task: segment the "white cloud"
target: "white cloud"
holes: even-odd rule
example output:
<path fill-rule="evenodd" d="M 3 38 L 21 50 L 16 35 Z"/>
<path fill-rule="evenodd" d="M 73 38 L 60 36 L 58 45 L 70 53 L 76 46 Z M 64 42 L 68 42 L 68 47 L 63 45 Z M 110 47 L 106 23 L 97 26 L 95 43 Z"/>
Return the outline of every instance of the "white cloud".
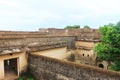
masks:
<path fill-rule="evenodd" d="M 28 25 L 31 27 L 36 24 L 41 26 L 45 26 L 41 23 L 48 24 L 48 25 L 53 23 L 50 22 L 56 23 L 60 23 L 55 25 L 56 26 L 60 26 L 66 23 L 67 25 L 71 24 L 71 20 L 73 24 L 79 24 L 85 25 L 86 22 L 86 24 L 90 25 L 94 24 L 95 25 L 100 25 L 106 23 L 107 21 L 111 21 L 115 22 L 118 20 L 119 20 L 120 15 L 120 10 L 119 6 L 120 0 L 0 0 L 0 29 L 3 25 L 7 30 L 8 26 L 17 26 L 22 25 L 23 27 L 27 25 Z M 88 20 L 94 20 L 97 22 L 95 23 L 90 21 Z M 77 23 L 77 21 L 80 22 L 82 23 L 78 23 Z M 83 24 L 82 22 L 83 22 L 85 23 Z M 109 16 L 111 17 L 108 17 Z M 38 27 L 39 29 L 39 26 Z"/>
<path fill-rule="evenodd" d="M 8 6 L 15 7 L 19 7 L 19 8 L 23 6 L 22 4 L 11 0 L 0 0 L 0 5 Z"/>

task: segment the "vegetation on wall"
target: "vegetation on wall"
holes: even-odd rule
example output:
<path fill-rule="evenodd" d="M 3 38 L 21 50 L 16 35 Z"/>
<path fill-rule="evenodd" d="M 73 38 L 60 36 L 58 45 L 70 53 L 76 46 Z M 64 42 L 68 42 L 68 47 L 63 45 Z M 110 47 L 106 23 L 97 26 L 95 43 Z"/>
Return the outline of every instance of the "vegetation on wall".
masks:
<path fill-rule="evenodd" d="M 120 71 L 120 61 L 119 63 L 120 59 L 120 22 L 119 22 L 115 25 L 104 25 L 104 26 L 99 28 L 99 30 L 101 34 L 101 38 L 102 42 L 96 45 L 94 49 L 97 54 L 98 58 L 99 59 L 108 61 L 112 64 L 110 64 L 110 69 L 117 71 Z"/>
<path fill-rule="evenodd" d="M 65 29 L 76 29 L 80 28 L 80 25 L 75 25 L 71 26 L 66 26 Z"/>
<path fill-rule="evenodd" d="M 80 25 L 69 25 L 64 28 L 66 29 L 77 29 L 81 28 Z M 90 28 L 90 26 L 86 25 L 84 25 L 83 28 L 91 29 Z M 110 24 L 112 24 L 111 22 Z"/>
<path fill-rule="evenodd" d="M 28 67 L 26 72 L 22 72 L 20 76 L 17 80 L 35 80 L 34 76 L 32 75 L 30 69 Z"/>
<path fill-rule="evenodd" d="M 87 25 L 86 25 L 82 28 L 86 28 L 89 29 L 91 28 Z"/>

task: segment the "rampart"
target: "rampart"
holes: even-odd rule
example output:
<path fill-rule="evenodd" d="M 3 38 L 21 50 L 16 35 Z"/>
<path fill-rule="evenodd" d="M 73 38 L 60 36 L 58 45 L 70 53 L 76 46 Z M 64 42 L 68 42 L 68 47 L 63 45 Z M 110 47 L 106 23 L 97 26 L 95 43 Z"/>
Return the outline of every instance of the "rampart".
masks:
<path fill-rule="evenodd" d="M 59 29 L 53 28 L 49 28 L 44 30 L 46 33 L 46 30 L 48 34 L 46 35 L 51 36 L 57 36 L 55 35 L 60 36 L 77 36 L 77 40 L 81 40 L 85 41 L 86 40 L 87 41 L 100 40 L 100 34 L 98 30 L 99 29 L 89 29 L 85 28 L 79 29 Z M 42 28 L 41 30 L 40 28 L 40 32 L 43 32 Z"/>
<path fill-rule="evenodd" d="M 70 49 L 74 49 L 75 47 L 75 42 L 76 40 L 89 41 L 100 41 L 100 35 L 97 29 L 57 29 L 53 28 L 51 29 L 47 29 L 40 31 L 42 30 L 38 31 L 31 32 L 15 31 L 0 31 L 0 53 L 4 50 L 12 49 L 16 48 L 21 50 L 22 49 L 27 47 L 28 48 L 32 46 L 39 46 L 39 47 L 41 46 L 50 48 L 49 44 L 50 45 L 54 45 L 50 47 L 53 48 L 54 48 L 54 46 L 62 45 L 59 43 L 66 43 L 69 50 Z M 48 48 L 43 48 L 46 49 Z"/>
<path fill-rule="evenodd" d="M 38 56 L 31 54 L 29 54 L 28 66 L 30 69 L 33 75 L 35 76 L 36 80 L 120 80 L 120 73 L 112 71 L 106 70 L 91 66 L 85 65 L 77 64 L 70 62 L 63 61 L 56 59 L 48 57 L 42 56 Z"/>
<path fill-rule="evenodd" d="M 76 64 L 71 62 L 63 61 L 56 59 L 48 57 L 33 55 L 32 52 L 56 48 L 63 47 L 67 46 L 68 49 L 75 49 L 75 43 L 76 41 L 91 42 L 95 43 L 100 41 L 100 35 L 98 31 L 99 30 L 93 29 L 49 29 L 47 30 L 43 30 L 41 33 L 40 31 L 34 32 L 28 32 L 10 31 L 0 31 L 0 54 L 1 56 L 6 54 L 13 53 L 17 54 L 23 51 L 24 51 L 26 55 L 27 51 L 26 53 L 27 50 L 29 54 L 28 58 L 29 58 L 28 62 L 28 66 L 33 74 L 37 80 L 119 80 L 120 78 L 120 73 L 106 70 L 91 66 L 79 64 Z M 88 50 L 92 48 L 90 46 L 88 47 L 81 45 L 80 45 L 76 48 L 81 49 L 86 49 Z M 23 60 L 23 57 L 21 57 L 21 60 Z M 3 62 L 2 59 L 1 62 Z M 88 45 L 87 43 L 86 45 Z"/>
<path fill-rule="evenodd" d="M 84 40 L 89 41 L 90 40 L 91 41 L 96 40 L 100 40 L 100 34 L 98 30 L 96 29 L 89 29 L 85 28 L 81 29 L 61 29 L 51 28 L 47 28 L 49 29 L 41 30 L 41 29 L 38 31 L 31 32 L 19 31 L 0 31 L 0 39 L 4 39 L 5 37 L 5 39 L 14 38 L 32 38 L 47 37 L 61 37 L 65 36 L 63 37 L 67 36 L 71 37 L 69 36 L 73 37 L 71 36 L 76 36 L 77 38 L 77 40 Z"/>
<path fill-rule="evenodd" d="M 50 36 L 48 37 L 39 37 L 33 38 L 35 37 L 31 38 L 14 38 L 16 37 L 12 38 L 0 38 L 0 54 L 4 54 L 11 53 L 16 49 L 17 50 L 25 50 L 27 47 L 27 49 L 31 49 L 32 51 L 35 50 L 33 51 L 38 50 L 42 50 L 54 48 L 58 47 L 67 46 L 69 50 L 70 49 L 74 49 L 75 47 L 75 43 L 76 37 L 68 36 L 63 36 L 59 37 L 55 36 L 54 37 Z"/>

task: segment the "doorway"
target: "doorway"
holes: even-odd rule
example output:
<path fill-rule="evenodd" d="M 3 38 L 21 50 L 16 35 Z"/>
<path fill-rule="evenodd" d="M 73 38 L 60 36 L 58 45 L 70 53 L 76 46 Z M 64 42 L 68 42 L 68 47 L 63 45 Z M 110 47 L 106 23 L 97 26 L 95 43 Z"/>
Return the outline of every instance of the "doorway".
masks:
<path fill-rule="evenodd" d="M 100 69 L 101 68 L 104 68 L 104 65 L 103 64 L 99 64 Z"/>
<path fill-rule="evenodd" d="M 5 77 L 13 75 L 11 76 L 18 76 L 18 69 L 17 62 L 17 58 L 14 58 L 10 59 L 4 60 L 4 69 Z"/>

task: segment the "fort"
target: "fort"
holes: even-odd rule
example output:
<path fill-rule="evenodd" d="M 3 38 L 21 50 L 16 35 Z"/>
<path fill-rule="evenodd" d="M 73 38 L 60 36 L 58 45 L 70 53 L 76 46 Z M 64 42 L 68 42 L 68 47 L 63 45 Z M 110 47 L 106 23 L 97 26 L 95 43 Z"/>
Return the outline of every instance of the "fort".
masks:
<path fill-rule="evenodd" d="M 29 31 L 23 32 L 25 31 L 0 31 L 0 80 L 5 80 L 9 73 L 12 73 L 18 77 L 19 77 L 21 73 L 26 71 L 27 68 L 29 68 L 31 73 L 35 76 L 36 80 L 120 80 L 120 73 L 118 72 L 109 70 L 109 65 L 110 63 L 106 61 L 99 61 L 97 60 L 97 56 L 94 51 L 93 49 L 97 43 L 101 42 L 100 37 L 101 37 L 99 31 L 96 29 L 85 29 L 87 28 L 81 29 L 61 29 L 49 28 L 47 29 L 39 29 L 39 31 L 27 32 Z"/>

